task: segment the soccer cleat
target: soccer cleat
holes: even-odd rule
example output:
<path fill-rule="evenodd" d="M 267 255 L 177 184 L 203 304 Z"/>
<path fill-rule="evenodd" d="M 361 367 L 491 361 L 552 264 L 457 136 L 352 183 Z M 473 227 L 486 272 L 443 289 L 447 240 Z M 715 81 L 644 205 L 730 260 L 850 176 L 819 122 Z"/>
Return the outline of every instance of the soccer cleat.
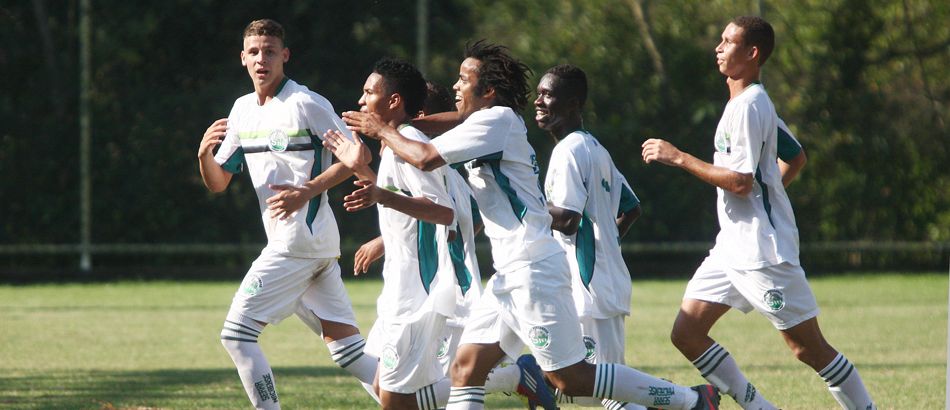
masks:
<path fill-rule="evenodd" d="M 546 384 L 540 369 L 536 362 L 535 358 L 529 354 L 525 354 L 518 358 L 516 362 L 520 369 L 520 376 L 519 383 L 517 387 L 517 393 L 527 398 L 529 409 L 535 410 L 539 405 L 545 410 L 557 410 L 555 399 L 550 389 Z"/>
<path fill-rule="evenodd" d="M 698 393 L 698 397 L 696 405 L 691 410 L 718 410 L 720 402 L 720 398 L 719 389 L 712 385 L 707 384 L 705 385 L 697 385 L 690 388 Z"/>

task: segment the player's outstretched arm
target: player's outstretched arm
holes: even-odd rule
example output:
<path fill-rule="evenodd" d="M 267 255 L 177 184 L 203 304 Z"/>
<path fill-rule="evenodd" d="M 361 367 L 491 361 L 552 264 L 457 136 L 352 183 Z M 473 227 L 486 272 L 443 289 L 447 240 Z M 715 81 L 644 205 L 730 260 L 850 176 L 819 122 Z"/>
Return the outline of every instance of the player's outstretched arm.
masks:
<path fill-rule="evenodd" d="M 458 112 L 452 111 L 426 115 L 412 119 L 412 125 L 424 133 L 430 136 L 439 135 L 448 131 L 460 124 L 462 120 Z"/>
<path fill-rule="evenodd" d="M 288 218 L 295 212 L 303 207 L 308 201 L 349 178 L 354 172 L 340 163 L 334 163 L 329 168 L 301 186 L 283 185 L 269 185 L 270 189 L 277 191 L 277 193 L 265 200 L 272 217 L 283 220 Z"/>
<path fill-rule="evenodd" d="M 360 188 L 344 198 L 344 208 L 348 211 L 353 212 L 364 209 L 377 203 L 423 221 L 443 225 L 450 225 L 454 219 L 454 209 L 437 204 L 427 198 L 406 196 L 390 190 L 381 188 L 371 181 L 365 180 L 354 181 Z"/>
<path fill-rule="evenodd" d="M 349 129 L 371 138 L 385 142 L 390 149 L 398 156 L 415 167 L 426 171 L 430 171 L 446 164 L 444 160 L 433 145 L 405 138 L 396 129 L 382 121 L 377 114 L 348 111 L 341 114 Z"/>
<path fill-rule="evenodd" d="M 385 252 L 385 247 L 381 236 L 379 236 L 361 245 L 354 255 L 354 275 L 359 275 L 367 272 L 372 263 L 381 258 Z"/>
<path fill-rule="evenodd" d="M 701 180 L 737 195 L 744 196 L 749 194 L 752 190 L 753 179 L 752 174 L 740 173 L 708 163 L 678 149 L 667 141 L 660 139 L 648 139 L 642 145 L 642 157 L 645 163 L 649 164 L 654 161 L 681 168 L 697 177 Z"/>
<path fill-rule="evenodd" d="M 342 164 L 353 171 L 359 179 L 374 181 L 376 180 L 376 175 L 369 166 L 372 156 L 369 150 L 362 142 L 358 135 L 354 132 L 351 139 L 346 138 L 339 130 L 328 130 L 324 135 L 323 145 L 334 154 Z"/>
<path fill-rule="evenodd" d="M 225 171 L 214 159 L 214 155 L 213 150 L 223 142 L 227 131 L 228 118 L 222 118 L 212 123 L 205 132 L 199 146 L 198 152 L 199 168 L 203 182 L 209 190 L 216 193 L 224 191 L 228 186 L 232 176 L 230 172 Z"/>

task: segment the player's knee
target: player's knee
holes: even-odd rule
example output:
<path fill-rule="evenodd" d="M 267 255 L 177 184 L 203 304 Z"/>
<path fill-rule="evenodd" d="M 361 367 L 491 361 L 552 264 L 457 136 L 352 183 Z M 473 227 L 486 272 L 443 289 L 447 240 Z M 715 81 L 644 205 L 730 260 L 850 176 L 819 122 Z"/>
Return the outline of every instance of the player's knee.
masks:
<path fill-rule="evenodd" d="M 226 348 L 234 342 L 238 342 L 257 343 L 258 338 L 264 327 L 263 323 L 254 320 L 241 315 L 229 314 L 225 320 L 220 335 L 223 344 Z"/>
<path fill-rule="evenodd" d="M 682 329 L 678 326 L 674 325 L 671 331 L 670 336 L 670 341 L 677 349 L 681 351 L 688 350 L 689 346 L 690 346 L 691 338 L 688 331 Z"/>

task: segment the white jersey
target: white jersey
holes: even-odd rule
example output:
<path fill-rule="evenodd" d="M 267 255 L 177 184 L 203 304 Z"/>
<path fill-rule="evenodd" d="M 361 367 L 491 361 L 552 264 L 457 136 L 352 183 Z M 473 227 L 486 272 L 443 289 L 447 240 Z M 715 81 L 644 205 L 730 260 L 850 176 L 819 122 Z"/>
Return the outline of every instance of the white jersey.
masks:
<path fill-rule="evenodd" d="M 272 99 L 263 105 L 258 105 L 255 92 L 236 99 L 228 118 L 228 131 L 215 156 L 215 160 L 227 171 L 233 173 L 242 172 L 245 163 L 258 198 L 269 248 L 281 255 L 306 258 L 334 258 L 340 255 L 338 229 L 325 193 L 310 200 L 306 206 L 284 221 L 270 216 L 265 200 L 277 193 L 267 186 L 273 184 L 300 186 L 327 169 L 331 165 L 332 155 L 323 148 L 321 138 L 326 129 L 337 129 L 346 133 L 346 126 L 334 112 L 332 105 L 325 98 L 286 77 Z"/>
<path fill-rule="evenodd" d="M 720 230 L 710 256 L 731 268 L 751 270 L 787 262 L 798 265 L 799 261 L 798 233 L 793 212 L 781 180 L 781 175 L 776 161 L 778 120 L 773 106 L 762 84 L 753 84 L 736 97 L 729 101 L 717 128 L 715 139 L 714 165 L 754 176 L 752 192 L 744 196 L 736 195 L 717 187 L 717 207 Z"/>
<path fill-rule="evenodd" d="M 546 208 L 546 202 L 539 183 L 538 175 L 540 171 L 534 150 L 527 140 L 526 128 L 521 117 L 508 107 L 497 106 L 474 112 L 461 124 L 431 141 L 447 164 L 464 163 L 469 174 L 468 178 L 485 225 L 485 233 L 490 238 L 494 265 L 496 272 L 494 292 L 503 292 L 524 283 L 524 277 L 506 277 L 505 273 L 526 267 L 533 261 L 538 261 L 563 252 L 550 233 L 551 218 Z"/>
<path fill-rule="evenodd" d="M 391 322 L 413 322 L 427 313 L 435 312 L 451 318 L 455 310 L 455 281 L 448 246 L 448 227 L 425 222 L 380 204 L 378 208 L 380 232 L 384 242 L 385 254 L 383 269 L 384 286 L 377 302 L 377 316 Z M 436 204 L 453 208 L 453 203 L 445 187 L 445 167 L 428 172 L 422 171 L 395 155 L 387 146 L 382 152 L 377 179 L 377 186 L 406 196 L 427 198 Z M 428 138 L 412 126 L 404 126 L 399 129 L 401 134 L 411 140 L 427 142 Z"/>
<path fill-rule="evenodd" d="M 619 315 L 627 315 L 630 311 L 631 285 L 630 275 L 621 253 L 619 232 L 616 222 L 618 216 L 639 206 L 639 201 L 624 177 L 616 168 L 609 153 L 590 133 L 575 130 L 557 144 L 553 150 L 545 180 L 545 189 L 548 201 L 551 205 L 576 212 L 582 216 L 578 231 L 571 236 L 554 230 L 554 236 L 566 252 L 572 275 L 572 293 L 579 316 L 604 319 Z"/>
<path fill-rule="evenodd" d="M 455 205 L 454 209 L 457 223 L 452 229 L 456 232 L 455 237 L 449 244 L 449 250 L 452 261 L 457 282 L 456 293 L 457 306 L 454 317 L 450 320 L 449 324 L 455 326 L 462 326 L 469 315 L 471 306 L 481 295 L 481 278 L 476 254 L 475 239 L 475 226 L 482 224 L 477 205 L 470 187 L 460 173 L 452 169 L 446 169 L 446 185 Z"/>

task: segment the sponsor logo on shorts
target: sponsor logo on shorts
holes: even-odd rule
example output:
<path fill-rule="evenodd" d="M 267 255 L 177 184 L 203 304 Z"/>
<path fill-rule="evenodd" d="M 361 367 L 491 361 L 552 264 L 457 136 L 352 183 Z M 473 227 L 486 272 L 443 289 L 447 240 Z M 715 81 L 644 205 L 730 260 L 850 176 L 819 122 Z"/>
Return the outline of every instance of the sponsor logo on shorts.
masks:
<path fill-rule="evenodd" d="M 439 348 L 437 352 L 437 358 L 441 359 L 446 357 L 448 353 L 449 347 L 449 341 L 448 337 L 443 337 L 441 340 Z"/>
<path fill-rule="evenodd" d="M 783 293 L 779 290 L 775 289 L 772 289 L 765 292 L 764 297 L 764 301 L 766 305 L 771 310 L 775 312 L 779 311 L 784 308 L 785 304 Z"/>
<path fill-rule="evenodd" d="M 596 358 L 596 341 L 592 337 L 584 335 L 583 340 L 586 350 L 585 361 L 589 362 L 589 363 L 593 364 Z"/>
<path fill-rule="evenodd" d="M 399 359 L 398 353 L 397 353 L 395 348 L 391 345 L 387 345 L 383 350 L 380 360 L 384 368 L 391 370 L 395 368 L 398 363 Z"/>
<path fill-rule="evenodd" d="M 547 348 L 550 344 L 550 333 L 548 329 L 544 327 L 540 326 L 535 326 L 528 332 L 528 336 L 531 343 L 534 347 L 539 348 Z"/>
<path fill-rule="evenodd" d="M 256 390 L 262 401 L 272 400 L 274 403 L 278 403 L 278 398 L 277 394 L 272 378 L 270 374 L 265 374 L 261 380 L 256 381 L 254 385 Z"/>
<path fill-rule="evenodd" d="M 277 152 L 282 152 L 286 150 L 289 144 L 289 136 L 282 130 L 278 129 L 271 132 L 268 136 L 268 145 L 271 150 Z"/>
<path fill-rule="evenodd" d="M 252 296 L 258 295 L 261 291 L 263 287 L 263 282 L 261 278 L 257 275 L 248 275 L 243 282 L 240 289 L 245 295 Z"/>

